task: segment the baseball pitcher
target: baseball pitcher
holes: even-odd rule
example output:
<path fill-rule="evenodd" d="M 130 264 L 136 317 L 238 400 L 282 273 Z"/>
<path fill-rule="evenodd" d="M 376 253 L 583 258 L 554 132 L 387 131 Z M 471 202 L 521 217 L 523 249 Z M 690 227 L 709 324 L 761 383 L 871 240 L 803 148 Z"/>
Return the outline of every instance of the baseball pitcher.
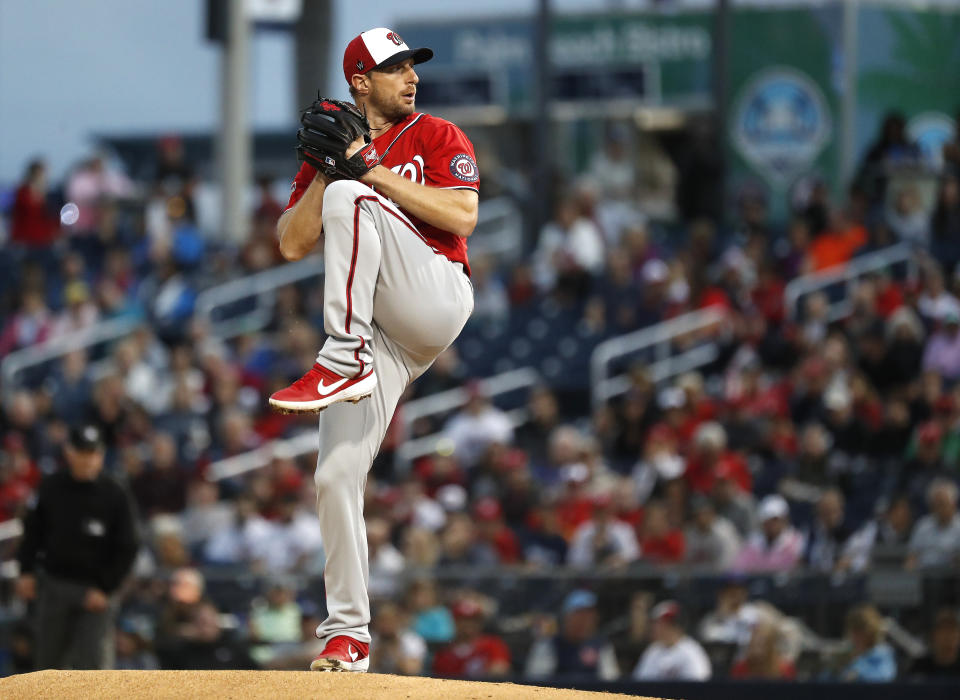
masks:
<path fill-rule="evenodd" d="M 466 241 L 477 221 L 479 174 L 472 145 L 460 129 L 448 121 L 414 111 L 419 79 L 413 66 L 433 58 L 432 49 L 410 49 L 394 31 L 375 27 L 350 41 L 343 59 L 344 75 L 355 104 L 320 98 L 302 114 L 297 151 L 302 164 L 294 180 L 288 207 L 277 224 L 281 252 L 288 261 L 303 258 L 323 236 L 325 273 L 324 326 L 327 338 L 314 364 L 301 379 L 270 397 L 270 404 L 280 412 L 321 412 L 319 458 L 315 475 L 320 523 L 327 556 L 325 579 L 328 617 L 315 631 L 326 646 L 310 668 L 328 671 L 367 671 L 369 664 L 368 556 L 363 513 L 365 479 L 402 393 L 458 335 L 474 308 Z"/>

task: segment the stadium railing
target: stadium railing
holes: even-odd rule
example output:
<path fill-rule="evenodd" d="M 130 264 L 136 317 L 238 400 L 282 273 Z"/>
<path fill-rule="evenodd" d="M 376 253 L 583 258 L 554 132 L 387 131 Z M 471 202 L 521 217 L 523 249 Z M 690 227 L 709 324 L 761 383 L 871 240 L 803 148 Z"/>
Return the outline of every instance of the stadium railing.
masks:
<path fill-rule="evenodd" d="M 849 262 L 796 278 L 788 283 L 784 291 L 784 303 L 789 319 L 794 320 L 800 316 L 799 304 L 803 297 L 842 284 L 840 297 L 829 301 L 829 311 L 828 320 L 832 322 L 845 317 L 853 311 L 852 299 L 857 283 L 861 278 L 899 264 L 905 264 L 907 268 L 907 276 L 911 279 L 915 277 L 917 268 L 914 245 L 901 243 L 853 259 Z"/>
<path fill-rule="evenodd" d="M 322 255 L 313 255 L 304 259 L 233 280 L 206 290 L 198 296 L 195 313 L 202 320 L 207 322 L 212 335 L 221 339 L 232 338 L 245 333 L 259 331 L 268 325 L 273 317 L 275 293 L 278 288 L 323 275 Z M 482 202 L 479 210 L 477 227 L 471 239 L 472 254 L 492 254 L 503 260 L 512 260 L 519 254 L 522 237 L 522 216 L 516 204 L 506 196 Z M 228 316 L 231 306 L 240 308 L 240 312 Z M 253 299 L 253 305 L 239 303 L 248 299 Z"/>
<path fill-rule="evenodd" d="M 688 313 L 643 329 L 609 339 L 597 345 L 590 357 L 591 399 L 594 408 L 601 406 L 610 399 L 626 392 L 631 385 L 627 372 L 610 377 L 610 366 L 614 361 L 652 348 L 654 359 L 646 365 L 651 378 L 656 383 L 709 364 L 717 358 L 719 351 L 717 344 L 713 341 L 699 342 L 687 350 L 675 352 L 674 341 L 687 335 L 707 331 L 721 322 L 726 315 L 723 310 L 712 307 Z"/>
<path fill-rule="evenodd" d="M 207 479 L 217 481 L 234 477 L 267 465 L 275 458 L 293 458 L 315 452 L 319 449 L 318 435 L 315 427 L 289 438 L 270 441 L 256 449 L 212 463 L 207 470 Z M 402 405 L 398 411 L 405 436 L 409 435 L 414 421 L 424 417 L 444 414 L 461 407 L 468 401 L 469 395 L 466 389 L 457 388 L 410 401 Z M 540 382 L 540 375 L 532 368 L 521 368 L 483 379 L 478 382 L 480 390 L 489 398 L 534 386 Z M 395 468 L 402 470 L 406 468 L 411 460 L 435 451 L 443 436 L 441 432 L 415 440 L 405 441 L 396 452 Z M 516 427 L 526 420 L 526 409 L 521 408 L 510 411 L 508 415 Z"/>
<path fill-rule="evenodd" d="M 28 370 L 64 356 L 72 352 L 115 341 L 128 335 L 146 322 L 140 317 L 121 317 L 100 322 L 87 328 L 73 332 L 9 353 L 0 364 L 4 397 L 6 400 L 19 386 L 20 375 Z M 96 363 L 90 370 L 95 379 L 102 371 L 105 363 Z"/>

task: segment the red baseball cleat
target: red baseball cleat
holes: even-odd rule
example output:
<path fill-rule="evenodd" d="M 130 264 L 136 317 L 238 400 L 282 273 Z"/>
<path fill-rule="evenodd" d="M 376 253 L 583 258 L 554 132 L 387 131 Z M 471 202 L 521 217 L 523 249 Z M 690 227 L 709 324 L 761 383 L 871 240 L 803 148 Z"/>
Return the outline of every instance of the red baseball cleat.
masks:
<path fill-rule="evenodd" d="M 366 672 L 369 667 L 369 644 L 356 641 L 350 637 L 341 635 L 333 638 L 327 642 L 322 652 L 311 662 L 310 670 L 340 672 L 346 671 L 353 672 Z"/>
<path fill-rule="evenodd" d="M 357 402 L 369 396 L 377 384 L 377 378 L 372 368 L 364 375 L 354 378 L 346 378 L 319 364 L 315 363 L 309 371 L 289 387 L 276 392 L 270 397 L 269 402 L 274 409 L 286 413 L 316 413 L 335 403 L 343 401 Z"/>

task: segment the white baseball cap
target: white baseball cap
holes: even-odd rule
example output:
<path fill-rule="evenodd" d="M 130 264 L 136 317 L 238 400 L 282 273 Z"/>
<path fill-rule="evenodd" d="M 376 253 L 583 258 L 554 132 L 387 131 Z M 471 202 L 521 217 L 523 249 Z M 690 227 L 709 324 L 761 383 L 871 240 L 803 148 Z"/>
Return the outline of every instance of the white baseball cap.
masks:
<path fill-rule="evenodd" d="M 411 58 L 418 64 L 428 61 L 434 56 L 433 51 L 428 48 L 410 49 L 397 33 L 384 26 L 365 31 L 353 39 L 348 45 L 344 53 L 343 66 L 346 81 L 350 83 L 353 75 L 366 73 L 374 68 L 390 66 Z"/>
<path fill-rule="evenodd" d="M 786 518 L 789 513 L 789 507 L 785 499 L 781 496 L 774 494 L 766 497 L 760 502 L 758 510 L 759 520 L 764 521 L 779 517 Z"/>

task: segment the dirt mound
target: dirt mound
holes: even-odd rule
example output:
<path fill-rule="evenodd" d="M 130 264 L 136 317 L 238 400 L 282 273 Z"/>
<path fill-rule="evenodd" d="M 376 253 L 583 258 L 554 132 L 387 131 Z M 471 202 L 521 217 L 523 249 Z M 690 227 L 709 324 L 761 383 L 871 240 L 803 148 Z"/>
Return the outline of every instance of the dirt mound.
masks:
<path fill-rule="evenodd" d="M 417 700 L 569 700 L 578 699 L 609 700 L 634 696 L 526 686 L 504 683 L 485 683 L 373 674 L 259 671 L 62 671 L 50 670 L 0 679 L 0 697 L 5 699 L 62 700 L 66 698 L 120 698 L 124 700 L 174 698 L 210 698 L 243 700 L 255 698 L 274 700 L 329 697 L 339 700 L 390 698 Z"/>

